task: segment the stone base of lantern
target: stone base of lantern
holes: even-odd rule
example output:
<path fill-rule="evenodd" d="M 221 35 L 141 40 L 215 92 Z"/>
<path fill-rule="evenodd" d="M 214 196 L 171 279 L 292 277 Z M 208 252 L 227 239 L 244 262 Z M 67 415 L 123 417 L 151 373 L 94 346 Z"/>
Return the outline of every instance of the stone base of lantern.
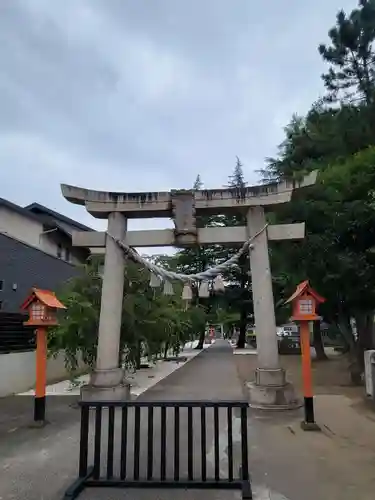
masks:
<path fill-rule="evenodd" d="M 277 369 L 262 369 L 258 368 L 255 373 L 255 381 L 247 384 L 249 399 L 249 406 L 255 409 L 266 410 L 288 410 L 300 408 L 303 405 L 301 400 L 296 395 L 293 385 L 286 381 L 285 371 L 281 368 Z"/>
<path fill-rule="evenodd" d="M 96 370 L 91 374 L 90 383 L 81 387 L 81 401 L 88 401 L 97 402 L 104 401 L 125 401 L 131 399 L 130 387 L 130 383 L 126 381 L 124 372 L 120 367 L 115 369 L 107 370 Z"/>

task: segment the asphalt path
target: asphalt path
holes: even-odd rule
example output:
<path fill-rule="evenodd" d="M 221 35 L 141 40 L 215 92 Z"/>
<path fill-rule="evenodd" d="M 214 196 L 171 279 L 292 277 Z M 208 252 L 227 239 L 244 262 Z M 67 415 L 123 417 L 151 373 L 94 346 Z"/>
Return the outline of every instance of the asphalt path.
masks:
<path fill-rule="evenodd" d="M 21 412 L 19 418 L 15 417 L 14 426 L 0 425 L 0 500 L 61 500 L 65 490 L 77 475 L 79 439 L 79 411 L 71 407 L 72 397 L 56 397 L 51 407 L 51 424 L 41 430 L 29 429 L 23 422 Z M 218 340 L 212 346 L 142 395 L 139 400 L 157 401 L 168 400 L 244 400 L 244 395 L 233 360 L 232 350 L 227 341 Z M 85 489 L 79 499 L 138 500 L 155 499 L 172 500 L 207 499 L 205 500 L 241 498 L 240 492 L 227 491 L 125 490 L 103 489 Z M 228 471 L 227 442 L 227 416 L 225 410 L 219 410 L 219 442 L 220 473 L 223 478 Z M 183 408 L 180 412 L 180 477 L 187 476 L 188 451 L 187 440 L 187 410 Z M 200 415 L 198 409 L 193 412 L 193 460 L 195 477 L 199 476 L 201 469 L 201 454 Z M 206 448 L 207 476 L 213 476 L 214 451 L 213 414 L 212 409 L 206 412 Z M 166 477 L 173 477 L 174 416 L 169 409 L 166 416 L 166 444 L 167 448 Z M 148 425 L 146 412 L 142 408 L 140 427 L 140 476 L 146 476 L 147 450 L 147 433 Z M 155 409 L 154 418 L 154 467 L 155 479 L 160 475 L 160 410 Z M 232 419 L 234 437 L 233 450 L 235 475 L 238 470 L 240 424 L 238 414 L 234 413 Z M 129 414 L 128 443 L 128 470 L 131 475 L 133 470 L 132 453 L 134 430 L 134 421 L 131 410 Z M 116 414 L 114 474 L 119 473 L 120 421 Z M 103 410 L 102 471 L 104 475 L 106 466 L 106 445 L 105 424 L 107 416 Z M 23 406 L 29 404 L 25 395 L 17 404 L 13 399 L 11 404 Z"/>

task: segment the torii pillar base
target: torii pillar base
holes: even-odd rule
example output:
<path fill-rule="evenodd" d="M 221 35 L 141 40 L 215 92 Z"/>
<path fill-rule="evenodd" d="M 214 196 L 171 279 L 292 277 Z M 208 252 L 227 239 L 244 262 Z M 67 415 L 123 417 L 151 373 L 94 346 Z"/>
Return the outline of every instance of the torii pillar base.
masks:
<path fill-rule="evenodd" d="M 249 406 L 254 409 L 275 411 L 280 410 L 292 410 L 302 407 L 302 401 L 297 398 L 293 385 L 286 381 L 286 377 L 285 370 L 281 368 L 273 369 L 267 369 L 257 368 L 255 372 L 255 382 L 247 383 L 249 398 Z"/>
<path fill-rule="evenodd" d="M 130 385 L 126 380 L 124 370 L 120 368 L 108 370 L 96 370 L 91 374 L 90 383 L 81 387 L 81 400 L 90 402 L 111 401 L 126 401 L 131 399 Z"/>

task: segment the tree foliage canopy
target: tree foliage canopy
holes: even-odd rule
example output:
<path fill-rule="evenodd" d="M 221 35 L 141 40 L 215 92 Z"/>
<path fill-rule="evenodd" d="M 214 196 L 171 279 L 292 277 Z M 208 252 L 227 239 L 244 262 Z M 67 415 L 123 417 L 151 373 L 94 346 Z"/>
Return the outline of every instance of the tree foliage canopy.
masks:
<path fill-rule="evenodd" d="M 373 45 L 375 37 L 375 0 L 360 0 L 358 8 L 353 10 L 348 16 L 342 9 L 337 15 L 336 25 L 329 30 L 330 45 L 323 44 L 319 45 L 319 52 L 323 58 L 330 66 L 329 71 L 321 76 L 328 91 L 327 96 L 329 100 L 345 99 L 351 101 L 363 100 L 368 104 L 374 102 L 374 93 L 375 73 L 374 69 L 375 53 Z"/>
<path fill-rule="evenodd" d="M 174 296 L 165 296 L 160 289 L 154 289 L 149 286 L 149 272 L 130 261 L 126 264 L 120 346 L 122 359 L 118 361 L 128 366 L 138 367 L 142 356 L 153 359 L 162 353 L 166 347 L 172 348 L 176 354 L 186 342 L 192 338 L 192 333 L 205 322 L 204 313 L 198 308 L 186 309 L 181 298 L 181 289 L 177 289 Z M 93 258 L 82 271 L 81 275 L 71 280 L 59 295 L 62 301 L 67 307 L 67 314 L 62 314 L 59 326 L 50 333 L 49 345 L 52 354 L 64 350 L 67 364 L 71 371 L 76 370 L 80 355 L 86 364 L 93 366 L 96 356 L 97 339 L 99 322 L 101 288 L 102 280 L 100 274 L 101 261 Z"/>

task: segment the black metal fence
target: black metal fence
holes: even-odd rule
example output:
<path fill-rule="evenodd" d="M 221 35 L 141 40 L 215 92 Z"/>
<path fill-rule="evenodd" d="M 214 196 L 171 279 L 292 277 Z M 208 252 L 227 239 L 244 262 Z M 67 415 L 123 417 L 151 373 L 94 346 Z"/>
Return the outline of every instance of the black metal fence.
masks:
<path fill-rule="evenodd" d="M 241 489 L 243 499 L 252 499 L 248 459 L 247 420 L 248 402 L 224 401 L 207 402 L 203 401 L 128 401 L 126 402 L 81 402 L 81 420 L 79 470 L 79 477 L 65 493 L 64 499 L 75 499 L 85 487 L 232 489 Z M 206 445 L 212 443 L 211 447 Z"/>
<path fill-rule="evenodd" d="M 18 352 L 34 350 L 36 346 L 35 341 L 35 327 L 26 326 L 22 323 L 27 320 L 28 316 L 24 314 L 16 313 L 0 312 L 0 354 L 5 354 L 14 352 Z"/>

